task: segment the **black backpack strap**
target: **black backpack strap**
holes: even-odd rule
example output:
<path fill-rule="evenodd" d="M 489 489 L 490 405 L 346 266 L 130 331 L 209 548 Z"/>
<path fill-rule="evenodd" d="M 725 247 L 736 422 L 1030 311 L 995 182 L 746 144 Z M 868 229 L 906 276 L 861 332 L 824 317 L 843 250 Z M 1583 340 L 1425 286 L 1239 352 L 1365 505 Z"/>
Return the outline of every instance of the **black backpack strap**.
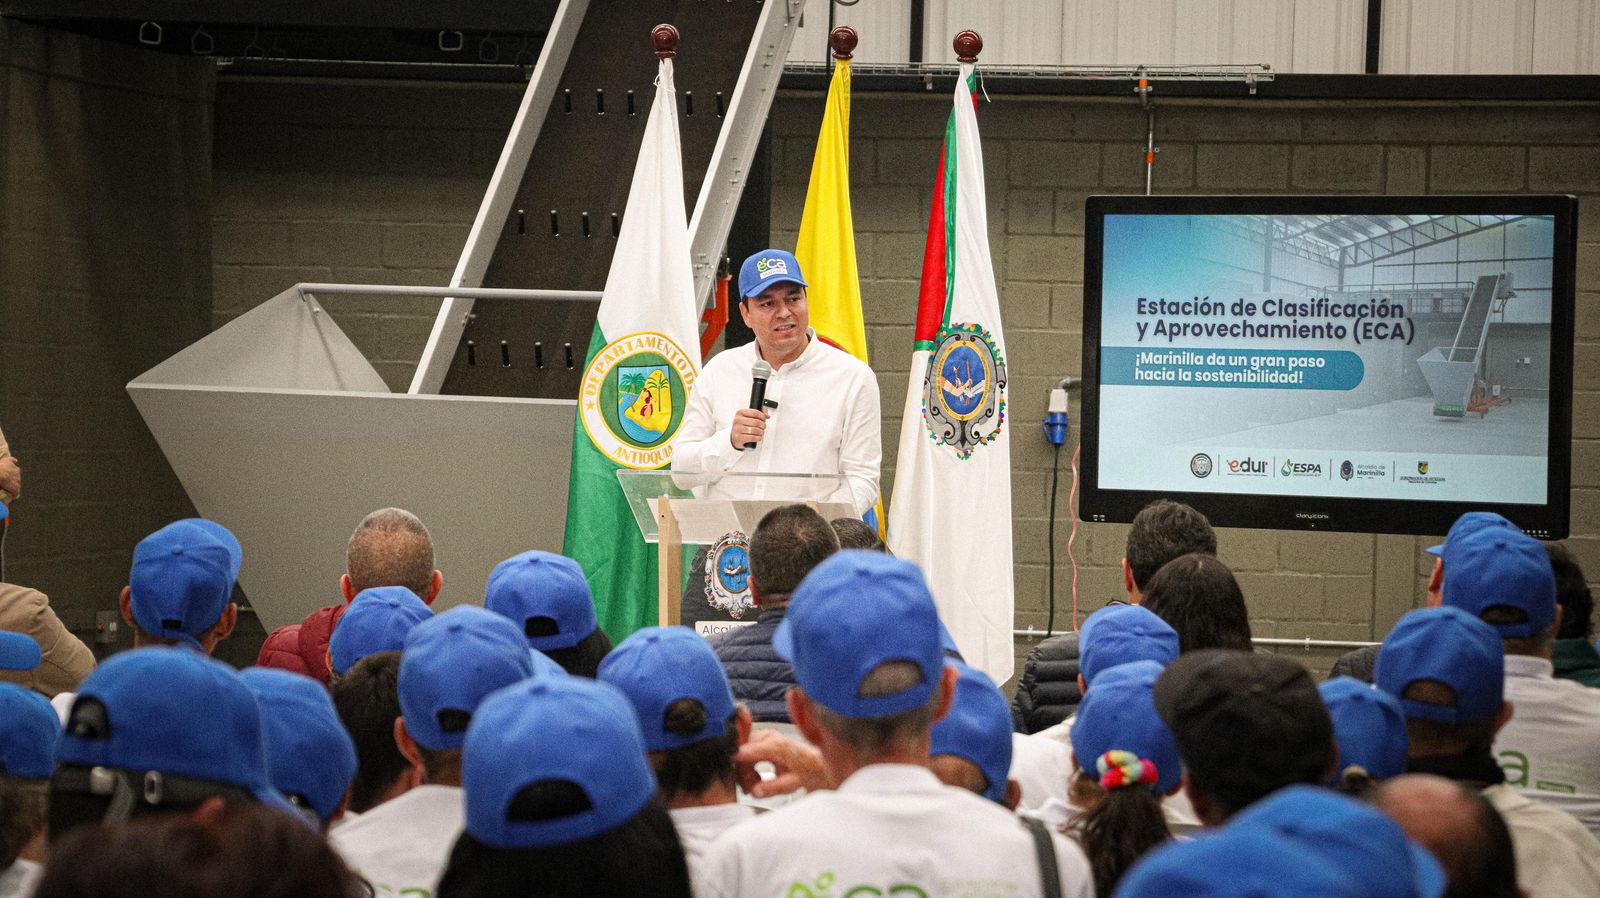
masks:
<path fill-rule="evenodd" d="M 1042 883 L 1042 898 L 1062 898 L 1059 873 L 1054 845 L 1048 828 L 1042 820 L 1027 816 L 1020 816 L 1021 820 L 1032 836 L 1036 852 Z"/>

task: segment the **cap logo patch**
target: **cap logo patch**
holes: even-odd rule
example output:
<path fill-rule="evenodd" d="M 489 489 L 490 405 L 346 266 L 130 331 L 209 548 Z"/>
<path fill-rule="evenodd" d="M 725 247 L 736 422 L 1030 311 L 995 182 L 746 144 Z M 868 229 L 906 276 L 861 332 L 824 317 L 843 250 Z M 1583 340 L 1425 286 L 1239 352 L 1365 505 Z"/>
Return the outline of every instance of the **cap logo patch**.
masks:
<path fill-rule="evenodd" d="M 756 269 L 759 276 L 762 280 L 778 275 L 788 275 L 786 260 L 779 258 L 763 258 L 756 261 Z"/>

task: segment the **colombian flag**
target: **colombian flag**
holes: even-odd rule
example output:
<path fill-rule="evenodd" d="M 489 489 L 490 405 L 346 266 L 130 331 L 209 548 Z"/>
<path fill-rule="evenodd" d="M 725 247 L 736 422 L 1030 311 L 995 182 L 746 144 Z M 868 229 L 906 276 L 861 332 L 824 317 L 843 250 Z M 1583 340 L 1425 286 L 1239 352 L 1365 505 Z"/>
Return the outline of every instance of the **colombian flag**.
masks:
<path fill-rule="evenodd" d="M 850 59 L 837 59 L 831 82 L 814 158 L 795 254 L 809 283 L 808 300 L 810 323 L 821 339 L 869 363 L 860 294 L 849 189 Z M 882 497 L 867 518 L 883 537 Z"/>

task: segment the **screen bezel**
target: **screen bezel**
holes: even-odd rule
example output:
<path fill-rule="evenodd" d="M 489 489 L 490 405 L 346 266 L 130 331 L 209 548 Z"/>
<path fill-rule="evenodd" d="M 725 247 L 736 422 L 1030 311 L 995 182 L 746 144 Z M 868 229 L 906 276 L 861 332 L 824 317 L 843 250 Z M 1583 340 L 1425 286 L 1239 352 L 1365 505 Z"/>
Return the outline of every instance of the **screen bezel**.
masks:
<path fill-rule="evenodd" d="M 1203 512 L 1215 526 L 1425 535 L 1445 533 L 1457 517 L 1470 510 L 1497 511 L 1532 535 L 1544 539 L 1565 539 L 1569 531 L 1577 198 L 1569 195 L 1351 196 L 1088 196 L 1085 211 L 1082 370 L 1079 519 L 1092 522 L 1128 522 L 1148 503 L 1164 497 L 1184 502 Z M 1511 214 L 1550 215 L 1555 219 L 1551 293 L 1550 405 L 1546 503 L 1542 504 L 1475 503 L 1422 500 L 1322 497 L 1116 489 L 1101 489 L 1098 450 L 1104 220 L 1107 215 L 1209 215 Z"/>

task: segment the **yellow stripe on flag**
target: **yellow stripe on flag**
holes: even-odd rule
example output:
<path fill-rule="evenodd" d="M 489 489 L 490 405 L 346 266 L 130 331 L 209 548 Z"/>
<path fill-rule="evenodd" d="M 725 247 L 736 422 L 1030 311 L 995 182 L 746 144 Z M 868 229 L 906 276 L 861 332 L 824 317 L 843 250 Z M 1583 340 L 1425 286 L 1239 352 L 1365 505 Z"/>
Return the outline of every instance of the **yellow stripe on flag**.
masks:
<path fill-rule="evenodd" d="M 808 283 L 807 298 L 810 323 L 820 337 L 863 361 L 869 362 L 862 310 L 849 189 L 850 61 L 836 60 L 817 144 L 795 254 Z M 871 518 L 881 538 L 884 534 L 886 518 L 879 498 Z"/>

